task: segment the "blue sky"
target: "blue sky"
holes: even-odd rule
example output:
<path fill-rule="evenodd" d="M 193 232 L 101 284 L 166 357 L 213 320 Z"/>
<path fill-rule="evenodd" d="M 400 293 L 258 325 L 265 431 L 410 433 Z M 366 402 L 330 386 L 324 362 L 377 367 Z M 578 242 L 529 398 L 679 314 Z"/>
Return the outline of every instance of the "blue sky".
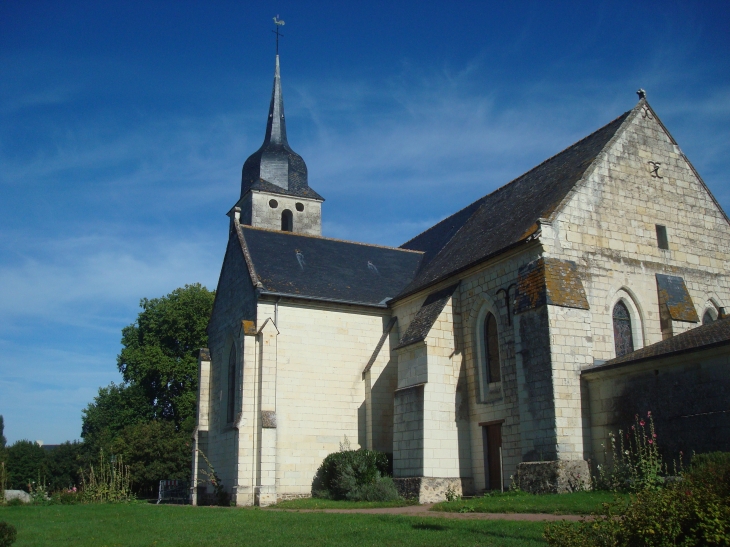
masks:
<path fill-rule="evenodd" d="M 227 237 L 227 212 L 239 195 L 241 165 L 263 140 L 274 65 L 273 15 L 286 21 L 280 46 L 289 143 L 308 163 L 310 185 L 325 198 L 322 230 L 329 236 L 397 246 L 444 217 L 508 181 L 633 107 L 639 86 L 647 90 L 648 99 L 727 212 L 730 205 L 730 2 L 292 2 L 187 2 L 50 2 L 0 0 L 0 373 L 0 408 L 9 442 L 28 437 L 52 444 L 80 436 L 81 412 L 102 385 L 121 380 L 116 368 L 122 327 L 136 320 L 140 298 L 161 296 L 189 282 L 215 287 Z"/>

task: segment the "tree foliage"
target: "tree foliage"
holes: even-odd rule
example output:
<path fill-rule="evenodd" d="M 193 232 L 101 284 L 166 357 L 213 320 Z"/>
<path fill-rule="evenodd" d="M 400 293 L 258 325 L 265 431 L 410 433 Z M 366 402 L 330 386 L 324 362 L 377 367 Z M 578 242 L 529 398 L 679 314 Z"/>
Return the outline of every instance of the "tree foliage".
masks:
<path fill-rule="evenodd" d="M 49 492 L 54 492 L 74 487 L 81 484 L 81 470 L 84 465 L 85 448 L 83 444 L 77 441 L 62 443 L 46 453 L 47 485 Z"/>
<path fill-rule="evenodd" d="M 118 367 L 126 383 L 141 387 L 156 419 L 171 420 L 177 425 L 192 430 L 194 424 L 195 404 L 197 385 L 197 360 L 199 348 L 207 346 L 206 328 L 212 309 L 214 294 L 198 283 L 177 289 L 163 298 L 143 299 L 140 304 L 142 310 L 135 323 L 124 328 L 122 332 L 123 349 L 118 357 Z"/>
<path fill-rule="evenodd" d="M 22 489 L 28 491 L 28 487 L 29 483 L 34 482 L 41 478 L 47 477 L 48 473 L 46 457 L 46 451 L 40 446 L 34 442 L 27 440 L 20 440 L 7 448 L 7 461 L 8 483 L 10 489 Z"/>
<path fill-rule="evenodd" d="M 125 427 L 154 419 L 154 410 L 150 404 L 141 386 L 134 384 L 130 385 L 113 383 L 108 386 L 100 388 L 98 394 L 83 412 L 81 435 L 87 444 L 89 456 L 93 462 L 100 449 L 108 449 L 111 442 Z"/>
<path fill-rule="evenodd" d="M 2 451 L 6 446 L 7 441 L 5 436 L 4 435 L 4 419 L 2 415 L 0 415 L 0 451 Z"/>
<path fill-rule="evenodd" d="M 111 446 L 112 453 L 123 458 L 124 463 L 129 467 L 130 476 L 134 490 L 143 497 L 155 497 L 160 479 L 169 479 L 190 480 L 191 451 L 190 436 L 187 431 L 177 431 L 171 421 L 153 420 L 154 421 L 127 426 L 114 441 Z"/>
<path fill-rule="evenodd" d="M 208 345 L 206 329 L 212 309 L 215 294 L 198 283 L 174 290 L 162 298 L 140 300 L 141 310 L 135 322 L 122 330 L 122 350 L 116 361 L 124 382 L 100 388 L 98 394 L 83 412 L 82 436 L 86 447 L 85 458 L 92 461 L 102 448 L 106 453 L 123 455 L 125 464 L 129 465 L 134 489 L 142 496 L 154 495 L 159 479 L 189 479 L 191 465 L 190 434 L 194 428 L 197 390 L 197 361 L 199 349 Z"/>

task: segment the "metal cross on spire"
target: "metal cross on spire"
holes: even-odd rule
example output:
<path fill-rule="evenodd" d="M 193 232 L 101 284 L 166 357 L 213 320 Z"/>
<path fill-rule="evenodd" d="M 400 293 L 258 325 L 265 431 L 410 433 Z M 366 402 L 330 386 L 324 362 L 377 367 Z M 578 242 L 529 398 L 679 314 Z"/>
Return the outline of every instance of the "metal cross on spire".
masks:
<path fill-rule="evenodd" d="M 279 19 L 278 13 L 273 19 L 276 26 L 272 32 L 276 34 L 276 54 L 278 57 L 279 51 L 279 36 L 283 36 L 280 32 L 280 27 L 286 23 L 284 21 Z"/>

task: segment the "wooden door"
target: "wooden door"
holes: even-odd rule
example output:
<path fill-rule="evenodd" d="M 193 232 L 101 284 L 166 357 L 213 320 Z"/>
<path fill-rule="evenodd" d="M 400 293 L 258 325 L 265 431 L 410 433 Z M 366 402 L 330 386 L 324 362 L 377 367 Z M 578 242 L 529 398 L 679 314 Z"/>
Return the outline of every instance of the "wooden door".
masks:
<path fill-rule="evenodd" d="M 502 444 L 501 431 L 501 423 L 488 425 L 483 426 L 484 458 L 486 485 L 486 490 L 501 490 L 502 486 L 502 475 L 501 448 Z"/>

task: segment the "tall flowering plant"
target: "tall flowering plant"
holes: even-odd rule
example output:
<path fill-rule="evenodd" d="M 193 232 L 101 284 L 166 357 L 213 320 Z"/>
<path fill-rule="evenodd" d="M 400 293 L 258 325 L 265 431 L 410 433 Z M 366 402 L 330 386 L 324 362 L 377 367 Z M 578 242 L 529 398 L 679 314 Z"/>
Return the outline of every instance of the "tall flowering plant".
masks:
<path fill-rule="evenodd" d="M 655 489 L 663 485 L 663 476 L 668 474 L 666 466 L 662 463 L 657 444 L 657 436 L 650 410 L 645 417 L 635 415 L 634 424 L 626 431 L 619 429 L 618 434 L 609 433 L 609 439 L 611 458 L 603 458 L 607 463 L 598 467 L 598 474 L 595 478 L 596 488 L 617 491 L 627 491 L 636 492 L 648 489 Z"/>

